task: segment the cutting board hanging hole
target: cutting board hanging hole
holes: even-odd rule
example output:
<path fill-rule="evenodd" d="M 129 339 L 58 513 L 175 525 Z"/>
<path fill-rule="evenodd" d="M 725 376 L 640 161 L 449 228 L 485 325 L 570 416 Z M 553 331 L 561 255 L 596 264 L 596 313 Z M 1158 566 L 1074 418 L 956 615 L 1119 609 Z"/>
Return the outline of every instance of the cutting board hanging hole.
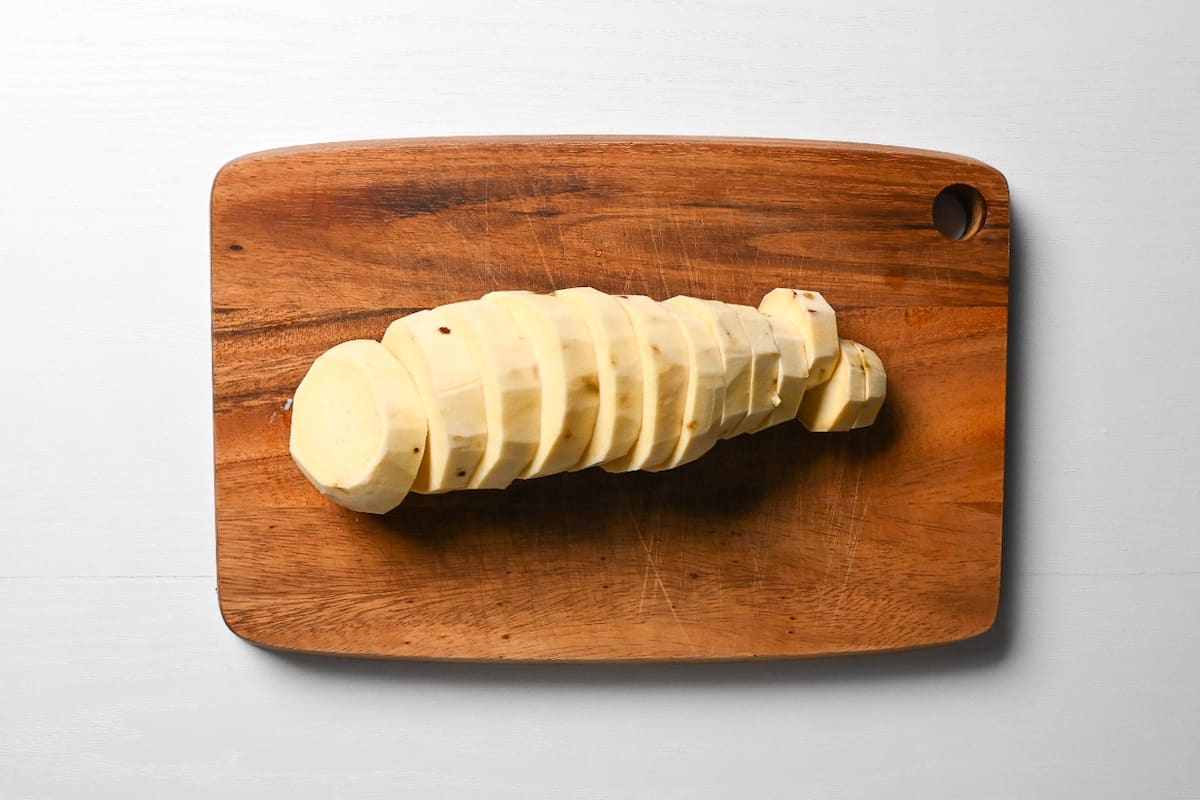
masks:
<path fill-rule="evenodd" d="M 935 198 L 932 209 L 933 222 L 938 231 L 951 240 L 960 241 L 972 238 L 982 227 L 986 217 L 986 203 L 980 191 L 969 184 L 953 184 L 943 189 Z"/>

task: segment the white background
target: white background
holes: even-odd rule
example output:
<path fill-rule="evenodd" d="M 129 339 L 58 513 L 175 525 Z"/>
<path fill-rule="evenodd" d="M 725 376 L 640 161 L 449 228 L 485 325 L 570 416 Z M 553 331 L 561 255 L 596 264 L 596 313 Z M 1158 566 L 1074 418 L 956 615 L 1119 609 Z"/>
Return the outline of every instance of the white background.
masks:
<path fill-rule="evenodd" d="M 0 798 L 409 796 L 414 797 L 1194 797 L 1200 793 L 1197 605 L 1200 598 L 1197 340 L 1200 336 L 1200 139 L 1200 14 L 1190 2 L 932 2 L 919 12 L 884 2 L 837 2 L 806 9 L 793 2 L 484 2 L 67 3 L 6 3 L 0 32 L 0 570 Z M 1008 175 L 1015 212 L 1006 591 L 998 631 L 968 645 L 897 656 L 812 662 L 693 667 L 491 667 L 344 662 L 267 654 L 233 637 L 218 616 L 214 580 L 207 204 L 212 175 L 230 157 L 286 144 L 378 137 L 554 132 L 742 135 L 851 140 L 948 150 L 984 159 Z"/>

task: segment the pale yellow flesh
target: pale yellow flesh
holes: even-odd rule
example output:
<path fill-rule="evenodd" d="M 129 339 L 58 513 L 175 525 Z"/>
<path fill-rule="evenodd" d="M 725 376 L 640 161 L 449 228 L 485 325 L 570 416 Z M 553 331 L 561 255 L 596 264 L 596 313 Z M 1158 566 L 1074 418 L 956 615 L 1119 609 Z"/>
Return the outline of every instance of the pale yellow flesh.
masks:
<path fill-rule="evenodd" d="M 643 296 L 618 297 L 631 321 L 637 338 L 643 378 L 641 428 L 635 444 L 628 454 L 602 465 L 606 471 L 621 472 L 642 469 L 649 465 L 658 464 L 670 455 L 677 442 L 681 428 L 689 374 L 688 350 L 682 330 L 674 315 L 663 305 Z"/>
<path fill-rule="evenodd" d="M 684 296 L 676 296 L 663 302 L 670 307 L 690 313 L 708 325 L 718 341 L 724 372 L 724 388 L 721 420 L 719 434 L 722 439 L 729 436 L 744 420 L 750 406 L 751 350 L 744 329 L 736 311 L 729 305 L 718 301 Z"/>
<path fill-rule="evenodd" d="M 688 463 L 707 453 L 719 439 L 725 393 L 724 372 L 719 343 L 710 326 L 685 310 L 673 305 L 663 304 L 675 317 L 683 334 L 688 354 L 688 378 L 684 408 L 678 440 L 668 457 L 662 462 L 644 467 L 648 471 L 662 471 Z"/>
<path fill-rule="evenodd" d="M 881 359 L 874 351 L 862 344 L 858 344 L 863 360 L 866 377 L 866 396 L 863 407 L 851 427 L 856 428 L 868 427 L 874 423 L 886 397 L 887 389 L 887 375 Z"/>
<path fill-rule="evenodd" d="M 501 489 L 507 487 L 531 462 L 539 444 L 541 391 L 537 363 L 530 343 L 513 323 L 510 314 L 498 305 L 472 300 L 440 306 L 439 310 L 453 331 L 462 334 L 481 377 L 488 435 L 485 450 L 467 485 L 471 489 Z"/>
<path fill-rule="evenodd" d="M 846 431 L 852 428 L 865 404 L 866 396 L 866 377 L 861 351 L 855 342 L 848 340 L 839 340 L 839 356 L 828 380 L 808 390 L 801 404 L 798 418 L 807 429 L 817 432 Z"/>
<path fill-rule="evenodd" d="M 295 392 L 291 412 L 290 453 L 300 469 L 319 491 L 346 508 L 367 513 L 385 513 L 399 504 L 409 491 L 423 458 L 426 435 L 426 417 L 419 393 L 408 371 L 376 340 L 355 340 L 339 344 L 316 359 Z"/>
<path fill-rule="evenodd" d="M 595 426 L 589 443 L 578 462 L 568 470 L 579 470 L 607 462 L 625 455 L 632 449 L 641 427 L 642 417 L 642 373 L 637 341 L 630 319 L 616 298 L 590 287 L 576 287 L 554 291 L 551 295 L 570 305 L 587 325 L 595 347 L 599 394 Z"/>
<path fill-rule="evenodd" d="M 486 294 L 482 301 L 498 305 L 508 312 L 513 322 L 530 343 L 539 368 L 541 403 L 539 443 L 534 456 L 518 477 L 533 478 L 564 471 L 577 463 L 588 446 L 595 426 L 599 403 L 599 383 L 595 348 L 587 325 L 568 303 L 557 298 L 520 291 L 503 291 Z"/>
<path fill-rule="evenodd" d="M 426 411 L 429 434 L 426 454 L 413 485 L 413 492 L 433 494 L 466 488 L 485 450 L 488 436 L 485 402 L 480 371 L 471 354 L 464 335 L 435 308 L 414 313 L 392 322 L 381 342 L 412 374 Z"/>
<path fill-rule="evenodd" d="M 804 340 L 807 354 L 809 372 L 805 387 L 809 389 L 828 380 L 838 358 L 839 344 L 836 321 L 836 313 L 819 292 L 782 288 L 777 288 L 766 294 L 759 306 L 759 310 L 773 318 L 781 318 L 792 322 Z"/>
<path fill-rule="evenodd" d="M 796 419 L 804 394 L 809 374 L 809 365 L 804 336 L 800 332 L 799 325 L 787 315 L 766 315 L 780 355 L 776 390 L 780 403 L 760 426 L 759 430 Z"/>
<path fill-rule="evenodd" d="M 776 391 L 778 383 L 780 356 L 769 322 L 764 314 L 749 306 L 730 304 L 731 308 L 736 312 L 745 332 L 751 354 L 751 373 L 748 412 L 740 424 L 725 438 L 755 431 L 764 423 L 780 404 L 780 399 Z"/>

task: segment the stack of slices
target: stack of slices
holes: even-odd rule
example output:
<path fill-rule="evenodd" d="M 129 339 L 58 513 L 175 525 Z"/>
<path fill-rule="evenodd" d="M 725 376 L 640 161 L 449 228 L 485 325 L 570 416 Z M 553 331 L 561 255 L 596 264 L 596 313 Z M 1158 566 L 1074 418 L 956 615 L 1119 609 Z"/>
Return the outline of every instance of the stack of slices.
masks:
<path fill-rule="evenodd" d="M 886 375 L 879 357 L 864 345 L 838 338 L 835 312 L 818 292 L 775 288 L 756 308 L 682 296 L 659 302 L 644 296 L 613 296 L 585 286 L 543 294 L 507 290 L 414 313 L 392 323 L 381 342 L 360 339 L 337 345 L 317 358 L 295 393 L 290 452 L 306 476 L 324 495 L 353 510 L 383 514 L 398 505 L 408 492 L 441 493 L 459 489 L 503 489 L 513 481 L 598 466 L 612 472 L 668 469 L 696 460 L 720 440 L 797 419 L 813 431 L 843 431 L 872 424 L 886 394 Z"/>

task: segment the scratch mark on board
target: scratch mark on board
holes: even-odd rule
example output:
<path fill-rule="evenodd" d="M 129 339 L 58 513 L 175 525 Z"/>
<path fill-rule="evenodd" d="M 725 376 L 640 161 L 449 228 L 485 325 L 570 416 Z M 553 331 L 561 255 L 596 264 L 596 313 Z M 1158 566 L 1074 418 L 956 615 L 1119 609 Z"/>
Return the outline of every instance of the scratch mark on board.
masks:
<path fill-rule="evenodd" d="M 552 289 L 558 288 L 553 276 L 549 268 L 545 253 L 532 221 L 530 210 L 526 201 L 522 198 L 522 208 L 526 213 L 523 215 L 528 226 L 534 243 L 537 249 L 544 272 Z"/>
<path fill-rule="evenodd" d="M 699 652 L 689 636 L 686 628 L 677 614 L 674 603 L 662 579 L 658 568 L 653 558 L 652 550 L 643 533 L 635 515 L 630 507 L 631 523 L 647 556 L 647 563 L 654 576 L 657 586 L 667 603 L 668 608 L 685 642 L 694 656 Z M 643 588 L 643 600 L 645 593 Z"/>
<path fill-rule="evenodd" d="M 856 523 L 852 529 L 850 549 L 848 560 L 842 583 L 842 597 L 844 597 L 844 592 L 848 584 L 850 575 L 853 565 L 856 552 L 861 541 L 861 537 L 863 524 L 869 504 L 869 499 L 864 505 L 861 515 L 857 517 Z"/>
<path fill-rule="evenodd" d="M 484 232 L 484 256 L 483 260 L 486 273 L 486 286 L 495 286 L 493 269 L 490 259 L 491 244 L 490 235 L 490 175 L 485 167 L 484 174 L 484 197 L 483 210 Z"/>
<path fill-rule="evenodd" d="M 847 561 L 840 588 L 836 607 L 840 609 L 844 601 L 857 549 L 861 541 L 866 513 L 869 506 L 869 496 L 864 500 L 861 510 L 859 506 L 859 499 L 864 480 L 864 471 L 860 463 L 855 479 L 854 488 L 850 506 L 850 524 L 848 554 Z"/>
<path fill-rule="evenodd" d="M 698 278 L 698 274 L 688 252 L 687 245 L 682 226 L 678 218 L 676 216 L 673 221 L 675 226 L 677 238 L 679 242 L 680 252 L 687 268 L 688 278 L 688 291 L 693 294 L 697 292 Z M 659 272 L 663 285 L 664 294 L 667 290 L 667 285 L 665 277 L 662 272 L 661 261 L 659 267 Z"/>
<path fill-rule="evenodd" d="M 649 578 L 651 566 L 651 561 L 648 557 L 644 572 L 641 593 L 639 598 L 638 611 L 639 616 L 642 613 L 649 583 Z"/>

